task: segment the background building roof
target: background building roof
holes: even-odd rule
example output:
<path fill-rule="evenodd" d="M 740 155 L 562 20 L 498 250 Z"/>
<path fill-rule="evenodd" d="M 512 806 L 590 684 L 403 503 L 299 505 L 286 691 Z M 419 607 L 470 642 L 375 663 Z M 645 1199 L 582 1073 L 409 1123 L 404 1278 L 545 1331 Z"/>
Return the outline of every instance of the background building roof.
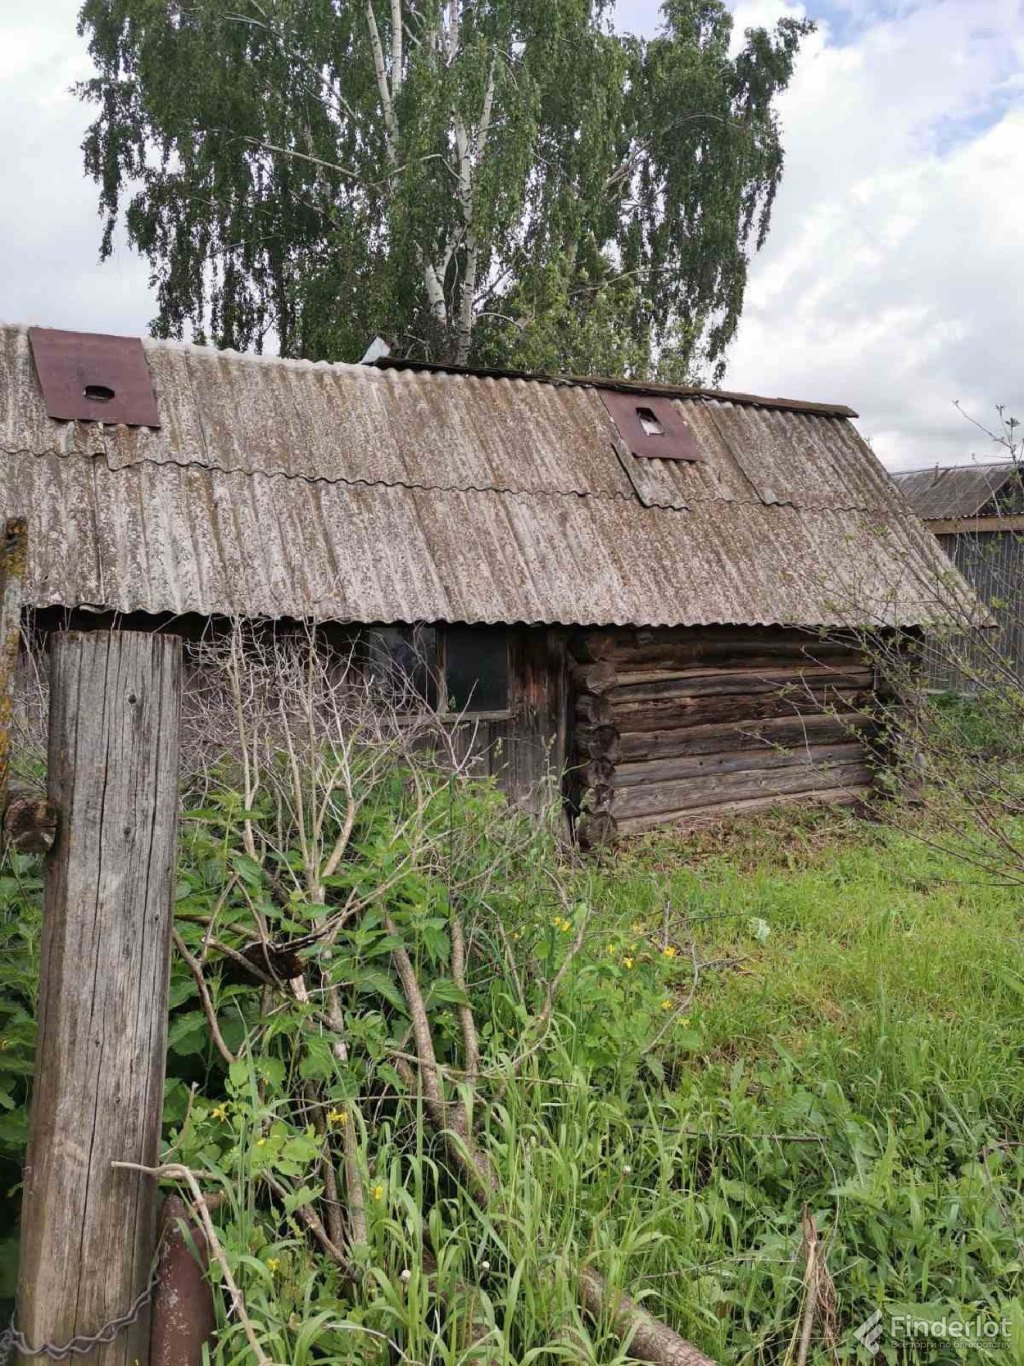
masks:
<path fill-rule="evenodd" d="M 974 463 L 962 466 L 936 467 L 895 473 L 892 478 L 917 515 L 925 521 L 977 516 L 993 499 L 997 499 L 1020 475 L 1014 462 L 1003 461 L 990 463 Z"/>
<path fill-rule="evenodd" d="M 704 457 L 696 463 L 634 458 L 619 439 L 595 381 L 555 381 L 400 365 L 351 366 L 271 359 L 165 342 L 143 342 L 162 423 L 159 430 L 52 419 L 47 415 L 25 328 L 0 327 L 0 512 L 28 516 L 30 532 L 30 600 L 37 606 L 368 621 L 438 620 L 636 625 L 922 623 L 943 616 L 949 596 L 966 592 L 841 408 L 654 386 L 621 386 L 676 405 Z"/>

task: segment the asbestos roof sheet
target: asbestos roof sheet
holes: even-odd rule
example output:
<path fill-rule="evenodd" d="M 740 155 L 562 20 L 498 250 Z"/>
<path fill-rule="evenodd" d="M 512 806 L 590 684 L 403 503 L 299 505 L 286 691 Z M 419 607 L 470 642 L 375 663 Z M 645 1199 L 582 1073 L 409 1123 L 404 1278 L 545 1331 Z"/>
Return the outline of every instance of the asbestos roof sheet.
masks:
<path fill-rule="evenodd" d="M 925 623 L 970 597 L 941 551 L 912 515 L 848 420 L 835 410 L 685 390 L 659 392 L 678 404 L 704 458 L 699 463 L 635 459 L 625 451 L 595 386 L 412 368 L 329 365 L 255 358 L 172 343 L 144 342 L 160 413 L 160 430 L 52 420 L 46 414 L 24 328 L 0 328 L 0 514 L 29 517 L 30 601 L 39 606 L 375 621 L 536 622 L 613 625 Z"/>
<path fill-rule="evenodd" d="M 29 598 L 35 606 L 76 604 L 112 610 L 362 620 L 681 625 L 728 622 L 828 624 L 927 621 L 938 614 L 936 585 L 950 568 L 935 539 L 918 526 L 858 512 L 713 503 L 678 513 L 646 508 L 634 500 L 339 484 L 142 462 L 113 471 L 101 460 L 21 454 L 7 457 L 8 485 L 0 513 L 31 509 Z"/>
<path fill-rule="evenodd" d="M 976 516 L 992 498 L 997 496 L 1018 472 L 1013 462 L 1000 462 L 897 472 L 891 476 L 896 486 L 919 517 L 925 520 L 937 520 Z"/>

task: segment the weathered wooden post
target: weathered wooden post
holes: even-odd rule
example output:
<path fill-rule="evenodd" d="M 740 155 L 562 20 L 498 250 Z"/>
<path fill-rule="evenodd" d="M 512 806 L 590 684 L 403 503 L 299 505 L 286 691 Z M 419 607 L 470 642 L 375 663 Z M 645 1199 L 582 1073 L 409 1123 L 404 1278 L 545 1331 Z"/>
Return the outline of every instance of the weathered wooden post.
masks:
<path fill-rule="evenodd" d="M 24 580 L 27 556 L 27 528 L 24 519 L 8 518 L 4 526 L 0 552 L 0 811 L 6 805 L 11 749 L 11 726 L 15 677 L 20 643 Z"/>
<path fill-rule="evenodd" d="M 115 1159 L 152 1165 L 158 1161 L 165 1063 L 169 960 L 177 830 L 181 644 L 177 637 L 115 631 L 58 635 L 52 638 L 48 794 L 59 813 L 59 834 L 47 867 L 40 976 L 39 1029 L 23 1204 L 17 1326 L 26 1347 L 111 1337 L 87 1356 L 91 1366 L 131 1366 L 148 1362 L 149 1312 L 145 1299 L 155 1251 L 157 1191 L 151 1177 L 111 1168 Z M 109 1326 L 134 1313 L 134 1320 L 109 1332 Z"/>

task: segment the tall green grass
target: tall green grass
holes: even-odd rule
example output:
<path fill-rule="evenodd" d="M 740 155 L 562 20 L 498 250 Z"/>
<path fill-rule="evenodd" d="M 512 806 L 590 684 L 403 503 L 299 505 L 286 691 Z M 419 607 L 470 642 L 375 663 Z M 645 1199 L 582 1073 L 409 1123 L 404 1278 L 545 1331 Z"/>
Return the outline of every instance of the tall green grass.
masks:
<path fill-rule="evenodd" d="M 268 1222 L 255 1175 L 275 1142 L 273 1088 L 281 1081 L 270 1045 L 192 1101 L 184 1139 L 180 1107 L 169 1109 L 168 1136 L 197 1167 L 207 1161 L 225 1199 L 216 1218 L 265 1348 L 280 1363 L 375 1361 L 527 1363 L 540 1359 L 626 1361 L 630 1350 L 605 1325 L 581 1318 L 572 1285 L 577 1267 L 589 1263 L 723 1363 L 785 1363 L 802 1304 L 801 1210 L 813 1212 L 838 1297 L 838 1360 L 868 1360 L 851 1331 L 875 1309 L 1009 1318 L 1013 1336 L 997 1346 L 930 1342 L 914 1354 L 882 1340 L 887 1361 L 1024 1360 L 1024 1063 L 1024 948 L 1020 892 L 986 883 L 919 840 L 839 815 L 781 815 L 709 836 L 652 838 L 605 856 L 573 874 L 574 917 L 590 912 L 586 945 L 565 982 L 548 1036 L 513 1080 L 508 1067 L 525 1025 L 522 1000 L 483 919 L 470 987 L 483 1042 L 487 1104 L 477 1108 L 482 1141 L 500 1176 L 500 1196 L 485 1210 L 458 1181 L 414 1100 L 397 1102 L 382 1059 L 361 1101 L 368 1129 L 359 1136 L 369 1213 L 365 1292 L 353 1299 L 317 1255 L 297 1220 Z M 570 935 L 564 923 L 528 889 L 505 889 L 502 926 L 524 976 L 558 962 Z M 6 881 L 0 924 L 30 942 L 23 893 Z M 223 1366 L 250 1360 L 236 1324 L 226 1321 L 214 1361 Z M 278 1159 L 301 1173 L 311 1161 L 295 1128 L 281 1131 Z M 5 1060 L 22 1059 L 21 1045 L 0 1052 L 0 1085 Z M 836 1359 L 819 1338 L 810 1360 Z M 188 983 L 176 978 L 176 1010 L 187 1000 Z M 477 1345 L 466 1347 L 465 1323 L 473 1322 Z"/>

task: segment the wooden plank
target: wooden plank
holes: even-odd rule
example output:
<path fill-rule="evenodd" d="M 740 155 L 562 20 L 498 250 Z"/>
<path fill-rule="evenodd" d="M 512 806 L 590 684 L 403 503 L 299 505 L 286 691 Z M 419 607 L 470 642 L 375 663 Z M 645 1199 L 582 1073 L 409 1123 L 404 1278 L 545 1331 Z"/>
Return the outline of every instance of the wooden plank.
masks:
<path fill-rule="evenodd" d="M 117 631 L 52 637 L 48 794 L 60 813 L 60 832 L 46 872 L 35 1078 L 24 1189 L 17 1323 L 30 1345 L 62 1344 L 77 1334 L 92 1334 L 128 1310 L 148 1284 L 155 1244 L 156 1188 L 148 1177 L 111 1168 L 115 1159 L 151 1165 L 158 1161 L 165 1062 L 170 933 L 176 855 L 181 647 L 177 638 Z M 93 1366 L 124 1366 L 149 1360 L 149 1312 L 143 1309 L 136 1323 L 88 1357 Z"/>
<path fill-rule="evenodd" d="M 1013 515 L 989 517 L 974 517 L 930 520 L 925 522 L 927 529 L 936 535 L 956 535 L 974 533 L 1012 532 L 1017 533 L 1024 532 L 1024 515 Z"/>
<path fill-rule="evenodd" d="M 8 518 L 5 524 L 0 552 L 0 813 L 6 805 L 12 744 L 13 696 L 21 634 L 21 621 L 25 576 L 27 568 L 27 527 L 24 518 Z"/>
<path fill-rule="evenodd" d="M 508 729 L 508 770 L 507 789 L 511 798 L 527 810 L 540 811 L 548 805 L 561 782 L 566 762 L 568 741 L 567 661 L 565 632 L 561 629 L 544 627 L 521 627 L 512 632 L 510 653 L 510 705 L 515 716 Z"/>

